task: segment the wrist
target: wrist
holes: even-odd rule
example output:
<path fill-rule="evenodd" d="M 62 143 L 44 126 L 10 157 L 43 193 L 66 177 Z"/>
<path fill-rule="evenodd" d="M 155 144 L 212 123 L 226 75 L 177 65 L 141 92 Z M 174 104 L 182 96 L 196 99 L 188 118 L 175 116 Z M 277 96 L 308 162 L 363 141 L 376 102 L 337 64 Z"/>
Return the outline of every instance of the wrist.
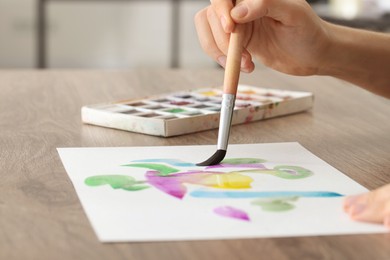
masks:
<path fill-rule="evenodd" d="M 387 34 L 350 28 L 326 23 L 327 30 L 329 37 L 329 43 L 323 55 L 318 69 L 317 74 L 331 76 L 347 81 L 353 84 L 357 85 L 377 94 L 390 98 L 389 76 L 390 52 L 390 36 Z"/>
<path fill-rule="evenodd" d="M 346 43 L 343 43 L 343 38 L 349 36 L 344 36 L 342 32 L 342 28 L 338 26 L 324 21 L 324 30 L 326 33 L 326 42 L 324 50 L 321 55 L 318 66 L 317 70 L 317 74 L 320 75 L 337 77 L 343 70 L 348 63 L 348 56 L 347 52 L 350 50 L 346 47 Z"/>

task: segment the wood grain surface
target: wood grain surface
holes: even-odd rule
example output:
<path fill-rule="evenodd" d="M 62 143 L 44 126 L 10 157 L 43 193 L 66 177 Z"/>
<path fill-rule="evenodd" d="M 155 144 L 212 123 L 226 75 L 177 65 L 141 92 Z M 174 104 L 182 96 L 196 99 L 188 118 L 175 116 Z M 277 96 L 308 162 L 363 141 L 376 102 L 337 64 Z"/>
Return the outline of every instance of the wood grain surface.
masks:
<path fill-rule="evenodd" d="M 81 124 L 80 108 L 84 105 L 165 93 L 170 91 L 222 85 L 223 70 L 157 70 L 110 71 L 0 71 L 0 259 L 203 259 L 373 259 L 390 259 L 390 234 L 231 240 L 149 243 L 127 243 L 101 244 L 94 233 L 56 151 L 56 147 L 81 147 L 193 145 L 216 144 L 217 130 L 208 131 L 171 138 L 156 137 Z M 241 83 L 273 88 L 310 91 L 315 93 L 315 105 L 311 111 L 232 127 L 230 143 L 261 143 L 298 141 L 313 153 L 369 189 L 373 189 L 390 182 L 390 101 L 367 92 L 357 87 L 329 77 L 292 77 L 262 68 L 249 75 L 242 75 Z"/>

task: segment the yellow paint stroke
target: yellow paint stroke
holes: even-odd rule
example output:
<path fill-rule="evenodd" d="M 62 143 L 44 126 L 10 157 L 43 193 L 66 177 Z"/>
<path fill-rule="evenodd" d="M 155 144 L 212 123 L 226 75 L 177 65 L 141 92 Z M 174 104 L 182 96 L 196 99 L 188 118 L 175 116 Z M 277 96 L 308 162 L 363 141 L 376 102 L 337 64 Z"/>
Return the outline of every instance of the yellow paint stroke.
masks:
<path fill-rule="evenodd" d="M 201 179 L 197 184 L 215 188 L 224 189 L 242 189 L 251 188 L 251 184 L 254 180 L 252 178 L 238 173 L 230 173 L 218 174 L 208 175 Z"/>

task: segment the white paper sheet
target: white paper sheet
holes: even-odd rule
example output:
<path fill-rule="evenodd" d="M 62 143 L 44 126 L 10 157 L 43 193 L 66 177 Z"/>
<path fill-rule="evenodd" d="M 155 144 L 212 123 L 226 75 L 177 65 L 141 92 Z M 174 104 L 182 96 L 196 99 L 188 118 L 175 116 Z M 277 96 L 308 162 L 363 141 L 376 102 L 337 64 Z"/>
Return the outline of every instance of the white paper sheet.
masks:
<path fill-rule="evenodd" d="M 342 211 L 342 201 L 344 196 L 366 192 L 366 189 L 308 151 L 298 143 L 275 143 L 271 144 L 256 144 L 230 145 L 226 159 L 231 160 L 221 164 L 225 167 L 209 168 L 191 165 L 206 159 L 215 152 L 215 146 L 128 147 L 104 148 L 59 148 L 58 152 L 96 234 L 102 242 L 189 240 L 300 236 L 369 233 L 379 233 L 388 232 L 380 225 L 354 222 Z M 180 160 L 180 166 L 173 160 Z M 252 158 L 249 164 L 247 158 Z"/>

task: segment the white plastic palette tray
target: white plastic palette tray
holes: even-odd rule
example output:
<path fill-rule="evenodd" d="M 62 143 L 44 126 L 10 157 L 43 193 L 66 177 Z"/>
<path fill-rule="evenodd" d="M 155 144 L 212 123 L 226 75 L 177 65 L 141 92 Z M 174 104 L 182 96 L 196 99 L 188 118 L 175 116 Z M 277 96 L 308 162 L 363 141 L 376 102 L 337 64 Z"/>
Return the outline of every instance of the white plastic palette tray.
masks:
<path fill-rule="evenodd" d="M 113 103 L 87 106 L 82 107 L 82 122 L 89 124 L 135 132 L 152 135 L 168 137 L 217 128 L 218 129 L 222 96 L 222 89 L 216 88 L 203 88 L 189 91 L 171 93 L 142 99 L 122 101 Z M 239 85 L 235 105 L 232 122 L 233 125 L 244 123 L 290 114 L 306 110 L 311 108 L 313 104 L 313 94 L 309 92 L 302 92 L 268 89 L 244 85 Z"/>

